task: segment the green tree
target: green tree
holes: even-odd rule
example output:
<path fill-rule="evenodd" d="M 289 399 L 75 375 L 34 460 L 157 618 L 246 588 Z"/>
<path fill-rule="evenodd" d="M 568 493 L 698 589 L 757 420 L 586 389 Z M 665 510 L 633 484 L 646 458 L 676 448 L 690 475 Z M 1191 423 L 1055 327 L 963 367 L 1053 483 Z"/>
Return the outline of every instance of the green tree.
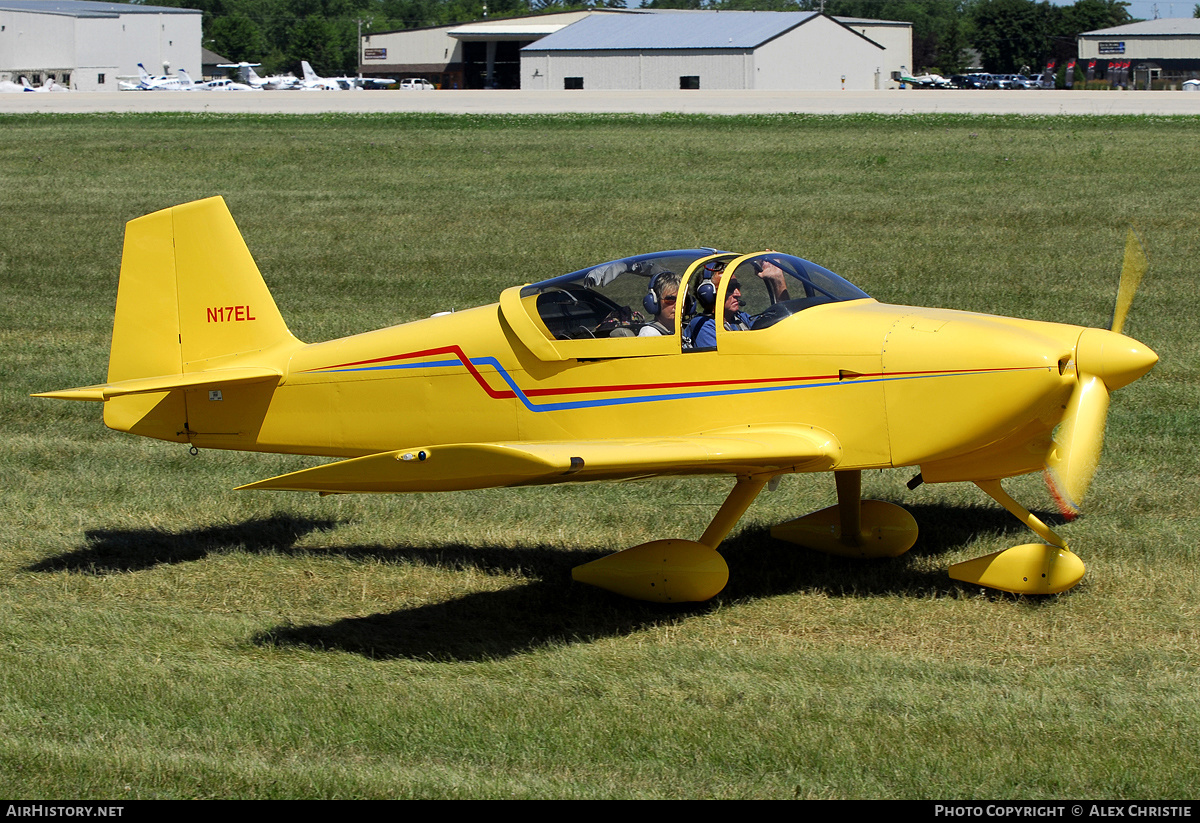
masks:
<path fill-rule="evenodd" d="M 344 70 L 344 47 L 338 41 L 336 29 L 327 19 L 316 14 L 310 14 L 295 24 L 288 32 L 287 54 L 289 64 L 298 69 L 301 60 L 307 60 L 318 74 L 341 74 Z"/>
<path fill-rule="evenodd" d="M 445 16 L 447 4 L 436 0 L 383 0 L 378 7 L 384 19 L 372 30 L 384 30 L 425 27 L 453 21 L 447 20 Z"/>
<path fill-rule="evenodd" d="M 918 72 L 934 67 L 947 74 L 958 72 L 965 68 L 966 50 L 969 44 L 966 5 L 970 0 L 826 0 L 825 7 L 826 13 L 837 16 L 903 21 L 913 23 L 913 64 L 910 69 Z"/>
<path fill-rule="evenodd" d="M 980 54 L 984 70 L 995 73 L 1013 73 L 1025 66 L 1043 65 L 1052 52 L 1051 19 L 1054 13 L 1049 3 L 1038 4 L 1028 0 L 980 0 L 971 12 L 974 31 L 973 44 Z"/>
<path fill-rule="evenodd" d="M 1128 12 L 1129 3 L 1116 0 L 1078 0 L 1072 5 L 1059 8 L 1062 18 L 1061 31 L 1073 37 L 1082 32 L 1122 25 L 1134 21 Z"/>
<path fill-rule="evenodd" d="M 270 50 L 270 44 L 258 25 L 244 14 L 234 14 L 215 18 L 209 27 L 206 41 L 212 50 L 233 61 L 261 62 Z"/>

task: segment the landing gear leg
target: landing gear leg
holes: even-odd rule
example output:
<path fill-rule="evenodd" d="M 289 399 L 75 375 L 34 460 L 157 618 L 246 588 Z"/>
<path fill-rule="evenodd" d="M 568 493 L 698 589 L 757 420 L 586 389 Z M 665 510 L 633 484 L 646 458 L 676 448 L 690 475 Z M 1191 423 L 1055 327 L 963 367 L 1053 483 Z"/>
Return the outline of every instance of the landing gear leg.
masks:
<path fill-rule="evenodd" d="M 700 543 L 714 550 L 718 547 L 759 494 L 770 478 L 765 476 L 758 477 L 747 476 L 739 477 L 735 486 L 700 539 Z"/>
<path fill-rule="evenodd" d="M 1038 518 L 1018 503 L 1004 491 L 999 480 L 975 481 L 977 486 L 1049 543 L 1033 543 L 1020 545 L 972 560 L 952 565 L 949 571 L 951 578 L 1018 594 L 1051 594 L 1069 590 L 1081 580 L 1086 570 L 1081 560 L 1069 550 L 1065 541 Z"/>
<path fill-rule="evenodd" d="M 769 480 L 767 476 L 740 476 L 735 486 L 698 542 L 686 540 L 659 540 L 633 547 L 574 568 L 571 575 L 574 580 L 608 590 L 631 598 L 656 602 L 697 602 L 711 599 L 726 586 L 729 573 L 724 559 L 716 550 Z"/>
<path fill-rule="evenodd" d="M 827 553 L 855 558 L 900 556 L 914 545 L 918 534 L 917 524 L 910 514 L 900 506 L 876 500 L 861 500 L 861 470 L 834 471 L 838 500 L 836 505 L 773 527 L 771 533 L 773 537 Z"/>

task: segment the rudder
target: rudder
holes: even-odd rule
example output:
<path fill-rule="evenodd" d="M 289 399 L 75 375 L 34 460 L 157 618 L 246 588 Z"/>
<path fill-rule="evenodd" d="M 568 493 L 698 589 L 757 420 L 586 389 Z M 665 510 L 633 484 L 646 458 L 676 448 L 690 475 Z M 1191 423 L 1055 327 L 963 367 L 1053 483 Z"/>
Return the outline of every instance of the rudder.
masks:
<path fill-rule="evenodd" d="M 107 380 L 110 384 L 129 380 L 265 364 L 275 359 L 267 350 L 301 344 L 290 333 L 222 198 L 214 197 L 155 212 L 127 223 Z M 167 394 L 115 397 L 105 404 L 105 421 L 111 428 L 171 440 L 191 440 L 183 390 Z"/>

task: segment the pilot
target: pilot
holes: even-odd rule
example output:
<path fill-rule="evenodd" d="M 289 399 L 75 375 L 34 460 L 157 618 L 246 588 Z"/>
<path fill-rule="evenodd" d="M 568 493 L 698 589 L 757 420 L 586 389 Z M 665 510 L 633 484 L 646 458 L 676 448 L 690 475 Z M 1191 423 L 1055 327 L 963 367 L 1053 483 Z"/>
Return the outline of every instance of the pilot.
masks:
<path fill-rule="evenodd" d="M 705 265 L 705 272 L 697 291 L 697 302 L 710 313 L 697 315 L 689 324 L 684 336 L 684 345 L 696 348 L 715 348 L 716 342 L 715 301 L 718 287 L 725 272 L 726 261 L 714 261 Z M 751 329 L 753 319 L 741 309 L 742 303 L 739 283 L 735 276 L 729 283 L 723 308 L 723 325 L 726 330 L 734 331 Z M 754 267 L 756 274 L 765 284 L 769 292 L 772 304 L 790 299 L 785 274 L 778 266 L 768 260 L 764 260 Z"/>
<path fill-rule="evenodd" d="M 663 271 L 651 278 L 648 291 L 643 300 L 643 308 L 655 318 L 639 330 L 638 337 L 646 337 L 672 335 L 674 331 L 677 298 L 682 278 L 679 274 L 669 271 Z"/>

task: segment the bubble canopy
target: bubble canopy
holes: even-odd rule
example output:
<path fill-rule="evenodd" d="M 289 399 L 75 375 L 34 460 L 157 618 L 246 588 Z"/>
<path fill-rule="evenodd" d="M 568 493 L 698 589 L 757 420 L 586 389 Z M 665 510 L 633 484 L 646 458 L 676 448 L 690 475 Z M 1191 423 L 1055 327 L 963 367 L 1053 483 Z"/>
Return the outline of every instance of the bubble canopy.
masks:
<path fill-rule="evenodd" d="M 654 252 L 612 260 L 521 287 L 520 300 L 550 340 L 568 341 L 655 336 L 678 337 L 683 326 L 694 316 L 714 310 L 714 301 L 719 298 L 728 310 L 745 314 L 745 329 L 764 329 L 815 305 L 869 298 L 868 294 L 825 267 L 796 256 L 770 251 L 745 256 L 708 247 Z"/>

